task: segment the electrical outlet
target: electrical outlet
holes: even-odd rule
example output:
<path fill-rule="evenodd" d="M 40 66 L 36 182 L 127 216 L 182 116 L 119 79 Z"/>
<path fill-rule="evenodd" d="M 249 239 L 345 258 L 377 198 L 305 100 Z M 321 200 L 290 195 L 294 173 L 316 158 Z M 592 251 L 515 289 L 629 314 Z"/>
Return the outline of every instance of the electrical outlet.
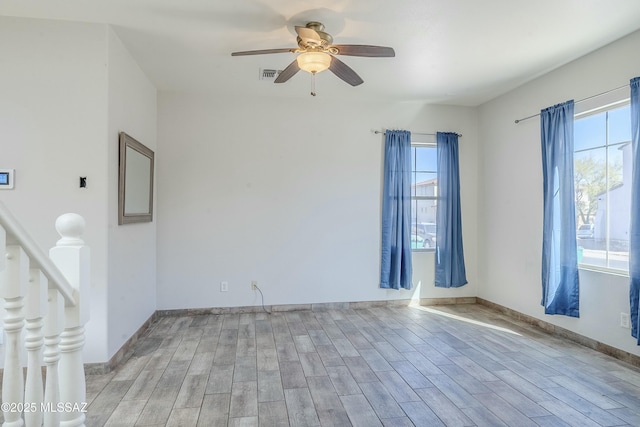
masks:
<path fill-rule="evenodd" d="M 256 280 L 252 280 L 251 283 L 251 289 L 253 290 L 257 290 L 258 288 L 258 282 Z"/>
<path fill-rule="evenodd" d="M 227 281 L 224 281 L 220 282 L 220 292 L 227 292 L 228 290 L 228 285 L 229 285 Z"/>
<path fill-rule="evenodd" d="M 630 328 L 630 315 L 627 313 L 620 313 L 620 326 L 624 328 Z"/>

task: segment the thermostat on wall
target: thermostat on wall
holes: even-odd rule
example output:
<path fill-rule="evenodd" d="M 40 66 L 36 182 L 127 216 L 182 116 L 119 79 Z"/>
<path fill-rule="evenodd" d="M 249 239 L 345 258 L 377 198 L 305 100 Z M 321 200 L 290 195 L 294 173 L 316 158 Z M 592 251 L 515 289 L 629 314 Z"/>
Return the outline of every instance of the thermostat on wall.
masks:
<path fill-rule="evenodd" d="M 3 189 L 13 189 L 14 187 L 14 169 L 0 169 L 0 190 Z"/>

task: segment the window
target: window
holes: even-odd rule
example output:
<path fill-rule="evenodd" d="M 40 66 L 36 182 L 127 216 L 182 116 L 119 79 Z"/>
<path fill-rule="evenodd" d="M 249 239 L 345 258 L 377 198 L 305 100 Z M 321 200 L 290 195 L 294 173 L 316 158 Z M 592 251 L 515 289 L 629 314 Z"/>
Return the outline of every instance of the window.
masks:
<path fill-rule="evenodd" d="M 412 169 L 411 192 L 411 244 L 413 250 L 428 250 L 435 247 L 436 233 L 437 184 L 437 149 L 435 143 L 412 143 L 411 154 Z"/>
<path fill-rule="evenodd" d="M 626 105 L 619 103 L 613 107 L 576 116 L 574 124 L 574 181 L 575 185 L 578 261 L 582 266 L 628 271 L 629 261 L 629 240 L 631 181 L 631 143 L 630 108 L 627 101 Z"/>

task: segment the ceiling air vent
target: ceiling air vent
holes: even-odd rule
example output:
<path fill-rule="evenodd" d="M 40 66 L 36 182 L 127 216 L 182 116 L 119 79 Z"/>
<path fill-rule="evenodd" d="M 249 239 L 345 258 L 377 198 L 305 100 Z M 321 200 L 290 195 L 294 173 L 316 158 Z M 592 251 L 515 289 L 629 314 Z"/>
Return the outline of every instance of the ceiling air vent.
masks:
<path fill-rule="evenodd" d="M 260 68 L 259 71 L 259 79 L 262 80 L 274 81 L 278 75 L 282 70 L 270 69 L 264 69 Z"/>

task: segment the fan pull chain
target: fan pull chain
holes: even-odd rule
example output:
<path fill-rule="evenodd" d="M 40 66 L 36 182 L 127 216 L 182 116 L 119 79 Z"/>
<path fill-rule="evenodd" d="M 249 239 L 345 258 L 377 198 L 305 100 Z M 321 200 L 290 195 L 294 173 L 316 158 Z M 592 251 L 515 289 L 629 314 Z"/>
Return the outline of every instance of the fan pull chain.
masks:
<path fill-rule="evenodd" d="M 311 93 L 309 93 L 313 96 L 316 96 L 315 87 L 315 81 L 316 73 L 314 72 L 312 72 L 311 89 Z"/>

